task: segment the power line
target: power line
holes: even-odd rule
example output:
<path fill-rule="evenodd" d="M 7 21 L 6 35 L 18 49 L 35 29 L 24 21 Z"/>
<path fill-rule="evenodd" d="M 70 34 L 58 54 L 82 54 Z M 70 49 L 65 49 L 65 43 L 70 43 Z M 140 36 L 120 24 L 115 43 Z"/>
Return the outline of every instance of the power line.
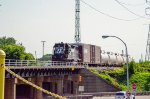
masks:
<path fill-rule="evenodd" d="M 125 5 L 132 6 L 140 6 L 145 5 L 145 3 L 135 4 L 131 4 L 120 1 L 119 0 L 120 3 Z"/>
<path fill-rule="evenodd" d="M 108 17 L 119 20 L 126 21 L 131 21 L 138 20 L 140 18 L 131 19 L 127 20 L 129 19 L 123 19 L 115 17 L 112 16 L 103 12 L 99 10 L 98 10 L 89 4 L 82 0 L 80 1 L 85 4 L 94 10 Z"/>
<path fill-rule="evenodd" d="M 146 18 L 145 15 L 143 16 L 137 14 L 133 12 L 126 7 L 117 0 L 114 0 L 125 9 L 131 13 L 139 17 L 140 18 Z M 147 19 L 148 19 L 148 18 L 147 17 Z"/>

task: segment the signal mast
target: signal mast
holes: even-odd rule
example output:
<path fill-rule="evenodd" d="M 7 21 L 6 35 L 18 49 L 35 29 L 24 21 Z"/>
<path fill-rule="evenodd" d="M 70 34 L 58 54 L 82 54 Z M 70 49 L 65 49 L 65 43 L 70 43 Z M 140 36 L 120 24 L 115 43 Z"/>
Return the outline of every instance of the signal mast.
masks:
<path fill-rule="evenodd" d="M 81 38 L 80 27 L 80 0 L 75 0 L 75 41 L 76 43 L 80 43 L 81 42 Z"/>

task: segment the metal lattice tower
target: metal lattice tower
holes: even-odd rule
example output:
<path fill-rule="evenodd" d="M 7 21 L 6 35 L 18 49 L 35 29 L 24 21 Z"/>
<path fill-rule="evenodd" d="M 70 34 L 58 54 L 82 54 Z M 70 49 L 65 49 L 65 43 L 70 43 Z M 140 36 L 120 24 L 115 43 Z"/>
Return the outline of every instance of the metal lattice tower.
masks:
<path fill-rule="evenodd" d="M 146 50 L 145 61 L 149 61 L 150 59 L 150 23 L 149 25 L 148 37 L 147 41 Z"/>
<path fill-rule="evenodd" d="M 75 0 L 75 41 L 76 43 L 80 43 L 81 42 L 81 38 L 80 27 L 80 0 Z"/>

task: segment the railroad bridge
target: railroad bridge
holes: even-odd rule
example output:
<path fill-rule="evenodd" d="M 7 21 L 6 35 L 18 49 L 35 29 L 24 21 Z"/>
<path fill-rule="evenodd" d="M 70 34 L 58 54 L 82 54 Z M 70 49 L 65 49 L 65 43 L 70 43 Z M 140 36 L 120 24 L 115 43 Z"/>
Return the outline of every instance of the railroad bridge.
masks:
<path fill-rule="evenodd" d="M 11 70 L 22 77 L 31 82 L 51 92 L 56 93 L 63 96 L 66 95 L 71 95 L 80 94 L 79 90 L 79 86 L 84 86 L 84 93 L 95 92 L 106 92 L 106 91 L 110 92 L 119 90 L 119 89 L 100 78 L 88 71 L 88 64 L 82 63 L 69 63 L 71 62 L 66 63 L 60 62 L 42 61 L 30 60 L 31 61 L 25 60 L 6 60 L 5 65 Z M 12 75 L 8 72 L 6 70 L 5 75 L 5 99 L 50 99 L 51 97 L 34 88 L 33 87 L 26 84 Z M 101 67 L 101 69 L 106 69 L 106 66 L 105 68 Z"/>

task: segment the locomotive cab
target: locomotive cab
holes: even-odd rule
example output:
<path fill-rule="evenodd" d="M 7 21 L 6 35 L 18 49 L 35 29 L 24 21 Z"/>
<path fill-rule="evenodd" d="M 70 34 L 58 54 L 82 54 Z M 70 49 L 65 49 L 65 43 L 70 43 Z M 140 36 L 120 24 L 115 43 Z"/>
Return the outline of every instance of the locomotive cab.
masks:
<path fill-rule="evenodd" d="M 68 45 L 63 43 L 56 43 L 53 48 L 52 62 L 53 61 L 65 61 L 66 59 L 66 55 L 68 52 L 69 51 L 65 49 L 68 49 Z"/>

